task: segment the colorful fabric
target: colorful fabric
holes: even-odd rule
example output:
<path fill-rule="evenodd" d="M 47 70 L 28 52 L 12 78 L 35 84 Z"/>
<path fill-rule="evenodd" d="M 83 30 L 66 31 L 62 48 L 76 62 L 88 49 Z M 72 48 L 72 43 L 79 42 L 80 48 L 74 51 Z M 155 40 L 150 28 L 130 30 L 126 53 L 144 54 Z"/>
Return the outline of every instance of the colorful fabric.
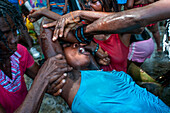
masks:
<path fill-rule="evenodd" d="M 8 0 L 9 2 L 13 4 L 16 8 L 19 13 L 20 11 L 19 4 L 18 0 Z"/>
<path fill-rule="evenodd" d="M 129 49 L 129 48 L 124 45 L 120 39 L 118 34 L 112 34 L 108 39 L 104 41 L 98 40 L 94 38 L 94 41 L 99 44 L 104 51 L 107 51 L 108 54 L 110 59 L 110 64 L 107 66 L 101 66 L 100 68 L 104 70 L 105 71 L 112 71 L 114 69 L 117 71 L 122 71 L 126 72 L 127 70 L 127 60 Z"/>
<path fill-rule="evenodd" d="M 142 63 L 143 62 L 148 58 L 150 58 L 154 50 L 154 42 L 152 38 L 150 38 L 150 39 L 142 41 L 134 42 L 130 45 L 129 49 L 128 60 L 130 60 L 136 62 Z"/>
<path fill-rule="evenodd" d="M 127 0 L 117 0 L 117 3 L 120 4 L 126 4 L 127 2 Z"/>
<path fill-rule="evenodd" d="M 63 9 L 65 5 L 65 0 L 50 0 L 50 10 L 60 15 L 63 15 Z M 69 5 L 67 5 L 67 13 L 71 12 L 69 10 Z"/>
<path fill-rule="evenodd" d="M 18 3 L 18 0 L 8 0 L 9 2 L 14 3 Z"/>
<path fill-rule="evenodd" d="M 32 7 L 33 8 L 40 8 L 48 6 L 47 5 L 47 1 L 45 0 L 28 0 L 30 4 Z"/>
<path fill-rule="evenodd" d="M 31 67 L 34 63 L 34 61 L 32 57 L 25 47 L 19 44 L 18 43 L 17 50 L 10 58 L 11 60 L 11 65 L 12 79 L 11 79 L 6 75 L 4 73 L 1 69 L 0 72 L 0 103 L 7 113 L 12 113 L 21 105 L 25 98 L 27 94 L 27 90 L 23 75 L 24 75 L 25 72 L 27 68 Z"/>
<path fill-rule="evenodd" d="M 168 113 L 170 112 L 170 108 L 157 97 L 151 93 L 149 92 L 144 88 L 142 88 L 135 83 L 129 75 L 121 71 L 122 72 L 114 71 L 110 72 L 93 70 L 91 71 L 87 70 L 89 71 L 81 71 L 81 81 L 79 89 L 73 100 L 71 109 L 73 113 Z"/>

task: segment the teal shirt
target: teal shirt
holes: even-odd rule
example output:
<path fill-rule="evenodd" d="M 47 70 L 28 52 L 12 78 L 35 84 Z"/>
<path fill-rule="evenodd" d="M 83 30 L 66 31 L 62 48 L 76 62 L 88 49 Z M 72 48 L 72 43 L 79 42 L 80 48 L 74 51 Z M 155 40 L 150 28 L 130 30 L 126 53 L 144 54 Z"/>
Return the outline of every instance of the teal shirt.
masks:
<path fill-rule="evenodd" d="M 146 90 L 146 89 L 142 88 L 135 83 L 129 75 L 123 72 L 119 72 L 115 71 L 110 72 L 91 70 L 93 71 L 81 71 L 81 82 L 80 87 L 73 101 L 72 106 L 72 112 L 75 113 L 166 113 L 170 112 L 170 108 L 166 105 L 157 97 Z"/>

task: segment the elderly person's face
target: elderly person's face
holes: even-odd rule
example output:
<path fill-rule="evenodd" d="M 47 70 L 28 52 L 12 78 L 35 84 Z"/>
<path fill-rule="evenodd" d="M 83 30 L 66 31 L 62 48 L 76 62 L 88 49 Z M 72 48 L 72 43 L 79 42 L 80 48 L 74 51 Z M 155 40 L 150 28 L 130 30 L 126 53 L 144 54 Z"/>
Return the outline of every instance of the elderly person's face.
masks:
<path fill-rule="evenodd" d="M 76 43 L 68 47 L 65 47 L 64 49 L 65 57 L 66 57 L 68 64 L 76 69 L 85 69 L 88 65 L 89 67 L 90 61 L 90 53 L 85 51 L 85 49 L 78 44 Z"/>
<path fill-rule="evenodd" d="M 7 19 L 8 23 L 4 20 L 6 19 L 2 17 L 0 17 L 0 29 L 1 33 L 0 40 L 0 59 L 5 59 L 10 57 L 17 49 L 17 39 L 16 26 L 15 28 L 14 23 L 11 18 L 7 15 Z"/>

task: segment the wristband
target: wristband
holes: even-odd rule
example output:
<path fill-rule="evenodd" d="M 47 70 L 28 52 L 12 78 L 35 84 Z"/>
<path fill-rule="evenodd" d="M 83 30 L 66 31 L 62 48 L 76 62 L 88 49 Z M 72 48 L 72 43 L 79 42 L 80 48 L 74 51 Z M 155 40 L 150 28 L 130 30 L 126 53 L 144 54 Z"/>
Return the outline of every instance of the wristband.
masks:
<path fill-rule="evenodd" d="M 98 50 L 99 49 L 99 45 L 98 42 L 96 48 L 93 52 L 92 50 L 92 55 L 94 56 Z"/>
<path fill-rule="evenodd" d="M 80 27 L 80 26 L 76 29 L 75 34 L 75 36 L 77 40 L 81 43 L 83 42 L 78 36 L 78 30 Z"/>

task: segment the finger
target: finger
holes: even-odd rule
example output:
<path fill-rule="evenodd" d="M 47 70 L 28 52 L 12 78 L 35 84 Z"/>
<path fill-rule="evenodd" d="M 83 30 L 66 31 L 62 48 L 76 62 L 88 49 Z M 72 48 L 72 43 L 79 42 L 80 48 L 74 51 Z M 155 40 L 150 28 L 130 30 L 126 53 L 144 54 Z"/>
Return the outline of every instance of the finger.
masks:
<path fill-rule="evenodd" d="M 55 27 L 53 35 L 52 41 L 56 41 L 58 38 L 59 28 Z"/>
<path fill-rule="evenodd" d="M 64 72 L 62 73 L 72 71 L 73 68 L 68 65 L 68 66 L 65 67 L 60 69 L 60 72 Z"/>
<path fill-rule="evenodd" d="M 58 54 L 54 57 L 57 59 L 65 59 L 64 55 L 60 54 Z"/>
<path fill-rule="evenodd" d="M 61 59 L 57 59 L 56 62 L 57 64 L 61 64 L 62 63 L 67 64 L 67 63 L 66 59 L 62 58 Z"/>
<path fill-rule="evenodd" d="M 105 62 L 105 66 L 106 65 L 110 64 L 110 59 L 104 58 L 103 61 Z"/>
<path fill-rule="evenodd" d="M 61 28 L 59 28 L 59 37 L 63 37 L 64 28 L 66 23 L 65 24 L 65 19 L 63 19 L 61 23 L 59 23 Z"/>
<path fill-rule="evenodd" d="M 43 28 L 54 27 L 56 25 L 57 21 L 56 21 L 46 24 L 43 25 Z"/>
<path fill-rule="evenodd" d="M 58 90 L 61 89 L 62 89 L 62 88 L 65 84 L 65 79 L 61 81 L 60 84 L 57 85 L 53 90 L 53 94 L 55 97 L 58 93 Z M 64 81 L 64 82 L 63 83 L 63 81 Z"/>
<path fill-rule="evenodd" d="M 110 58 L 108 57 L 106 57 L 106 60 L 110 62 Z"/>
<path fill-rule="evenodd" d="M 108 56 L 107 50 L 106 52 L 105 50 L 105 54 Z"/>
<path fill-rule="evenodd" d="M 30 14 L 31 14 L 36 11 L 38 11 L 36 9 L 32 9 L 30 12 Z"/>
<path fill-rule="evenodd" d="M 104 65 L 108 65 L 107 61 L 105 61 L 102 59 L 101 58 L 98 62 L 100 63 L 98 64 Z"/>
<path fill-rule="evenodd" d="M 62 93 L 62 89 L 59 89 L 55 94 L 54 92 L 53 96 L 58 96 Z"/>
<path fill-rule="evenodd" d="M 81 43 L 80 42 L 80 46 L 87 46 L 87 44 Z"/>
<path fill-rule="evenodd" d="M 105 62 L 107 62 L 106 58 L 101 59 Z"/>
<path fill-rule="evenodd" d="M 69 25 L 68 25 L 66 29 L 64 31 L 64 37 L 66 38 L 69 31 L 75 26 L 77 25 L 74 23 Z"/>
<path fill-rule="evenodd" d="M 57 76 L 55 80 L 53 83 L 50 83 L 50 85 L 48 85 L 47 93 L 53 94 L 53 93 L 57 92 L 57 90 L 61 88 L 62 88 L 66 81 L 65 79 L 67 76 L 67 74 L 65 73 L 60 77 L 58 78 Z M 56 89 L 54 91 L 54 89 L 57 85 L 58 87 L 58 89 Z M 52 82 L 54 80 L 49 81 Z"/>
<path fill-rule="evenodd" d="M 32 18 L 29 18 L 30 23 L 31 22 L 35 22 L 36 20 L 37 19 L 30 17 Z"/>
<path fill-rule="evenodd" d="M 67 78 L 67 73 L 63 73 L 65 74 L 62 74 L 62 76 L 58 77 L 58 74 L 57 76 L 53 76 L 53 79 L 51 76 L 50 83 L 52 85 L 50 85 L 52 89 L 56 86 L 63 80 L 65 80 L 66 76 Z M 63 82 L 64 84 L 64 81 Z"/>
<path fill-rule="evenodd" d="M 67 36 L 69 32 L 72 28 L 68 27 L 70 28 L 65 28 L 64 33 L 64 38 L 67 38 Z"/>

